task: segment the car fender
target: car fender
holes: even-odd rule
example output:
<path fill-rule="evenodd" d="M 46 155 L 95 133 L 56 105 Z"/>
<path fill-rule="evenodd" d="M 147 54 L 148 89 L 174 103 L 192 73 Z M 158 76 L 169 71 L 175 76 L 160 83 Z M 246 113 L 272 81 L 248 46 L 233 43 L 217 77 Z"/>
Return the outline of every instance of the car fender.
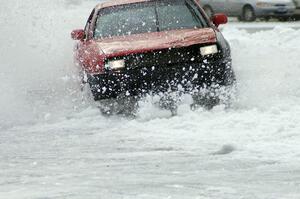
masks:
<path fill-rule="evenodd" d="M 97 43 L 92 40 L 88 40 L 90 41 L 85 41 L 78 43 L 77 48 L 75 51 L 75 59 L 78 64 L 82 69 L 88 73 L 102 73 L 104 70 L 104 59 L 105 59 L 104 55 L 99 48 L 97 44 Z"/>

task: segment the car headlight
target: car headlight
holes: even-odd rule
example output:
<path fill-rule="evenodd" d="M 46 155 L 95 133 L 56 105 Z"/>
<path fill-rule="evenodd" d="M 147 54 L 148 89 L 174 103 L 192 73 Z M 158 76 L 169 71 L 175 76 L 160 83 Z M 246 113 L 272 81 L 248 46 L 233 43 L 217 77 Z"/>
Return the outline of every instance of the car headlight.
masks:
<path fill-rule="evenodd" d="M 216 54 L 218 51 L 217 45 L 211 45 L 209 46 L 201 47 L 200 50 L 201 55 L 204 56 L 214 54 Z"/>
<path fill-rule="evenodd" d="M 125 61 L 123 60 L 115 60 L 111 61 L 108 61 L 106 65 L 105 66 L 106 69 L 117 70 L 124 68 L 125 68 Z"/>

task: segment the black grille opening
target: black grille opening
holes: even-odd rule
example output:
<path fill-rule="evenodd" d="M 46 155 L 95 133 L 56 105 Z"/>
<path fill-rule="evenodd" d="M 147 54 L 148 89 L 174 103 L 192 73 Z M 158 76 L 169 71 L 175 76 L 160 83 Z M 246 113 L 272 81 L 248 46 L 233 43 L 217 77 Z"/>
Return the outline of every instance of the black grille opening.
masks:
<path fill-rule="evenodd" d="M 189 47 L 173 48 L 166 49 L 151 51 L 146 53 L 132 54 L 126 56 L 116 57 L 112 58 L 106 61 L 123 59 L 125 62 L 126 70 L 129 70 L 141 68 L 150 68 L 164 66 L 172 66 L 178 64 L 189 64 L 207 62 L 213 61 L 218 59 L 222 56 L 222 52 L 220 51 L 216 54 L 208 56 L 203 57 L 200 53 L 200 48 L 205 45 L 198 45 L 187 46 Z M 214 45 L 212 44 L 207 44 L 204 46 L 210 45 Z"/>

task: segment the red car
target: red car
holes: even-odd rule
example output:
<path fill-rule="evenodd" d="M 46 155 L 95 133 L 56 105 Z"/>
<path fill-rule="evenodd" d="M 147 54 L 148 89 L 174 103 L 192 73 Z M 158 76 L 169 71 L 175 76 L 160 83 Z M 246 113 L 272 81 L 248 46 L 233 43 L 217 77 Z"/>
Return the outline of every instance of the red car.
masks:
<path fill-rule="evenodd" d="M 84 30 L 74 30 L 71 35 L 73 39 L 78 41 L 75 52 L 75 59 L 82 69 L 85 82 L 89 84 L 95 100 L 115 98 L 119 96 L 142 96 L 148 93 L 156 93 L 180 90 L 186 92 L 193 92 L 205 88 L 216 88 L 222 86 L 231 86 L 235 80 L 231 64 L 230 47 L 218 29 L 218 25 L 227 23 L 227 17 L 222 14 L 215 15 L 211 22 L 196 0 L 112 0 L 107 2 L 101 3 L 94 8 L 88 20 Z"/>

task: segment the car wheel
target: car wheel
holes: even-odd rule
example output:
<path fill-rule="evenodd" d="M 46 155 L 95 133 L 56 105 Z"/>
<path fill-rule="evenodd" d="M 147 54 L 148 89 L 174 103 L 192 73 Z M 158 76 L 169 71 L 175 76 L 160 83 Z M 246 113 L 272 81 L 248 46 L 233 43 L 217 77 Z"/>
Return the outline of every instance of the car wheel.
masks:
<path fill-rule="evenodd" d="M 116 114 L 117 115 L 122 115 L 128 117 L 135 117 L 137 111 L 139 106 L 138 103 L 139 99 L 138 97 L 120 96 L 118 98 L 114 99 L 109 99 L 99 100 L 98 107 L 100 111 L 104 116 L 108 116 Z"/>
<path fill-rule="evenodd" d="M 220 100 L 218 96 L 213 96 L 213 97 L 208 94 L 203 95 L 202 93 L 200 94 L 193 94 L 192 96 L 193 100 L 193 104 L 190 105 L 191 110 L 196 110 L 201 107 L 207 110 L 211 110 L 212 109 L 219 104 L 220 104 Z"/>
<path fill-rule="evenodd" d="M 210 6 L 204 6 L 204 8 L 203 8 L 205 12 L 210 19 L 213 17 L 214 13 L 214 12 Z"/>
<path fill-rule="evenodd" d="M 245 6 L 243 10 L 243 16 L 242 14 L 243 20 L 243 21 L 250 22 L 255 21 L 256 19 L 256 17 L 254 9 L 250 6 Z"/>

